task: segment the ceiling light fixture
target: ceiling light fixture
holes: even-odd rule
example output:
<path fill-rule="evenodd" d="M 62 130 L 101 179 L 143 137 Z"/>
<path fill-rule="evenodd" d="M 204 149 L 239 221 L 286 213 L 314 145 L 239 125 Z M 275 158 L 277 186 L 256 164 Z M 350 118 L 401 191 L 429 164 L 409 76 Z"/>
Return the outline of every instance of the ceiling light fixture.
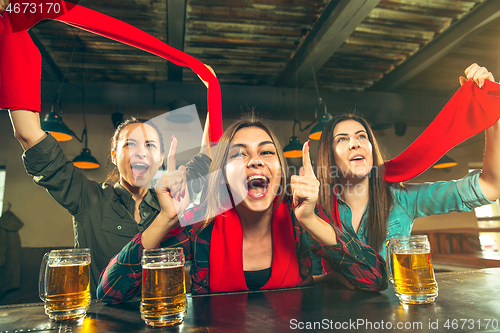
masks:
<path fill-rule="evenodd" d="M 295 158 L 302 157 L 302 151 L 303 147 L 299 140 L 299 139 L 295 134 L 295 124 L 299 124 L 300 127 L 300 121 L 296 118 L 295 117 L 293 128 L 292 137 L 290 137 L 289 142 L 284 148 L 283 150 L 284 152 L 284 156 L 288 158 Z"/>
<path fill-rule="evenodd" d="M 302 157 L 302 152 L 303 146 L 300 142 L 298 137 L 295 134 L 295 127 L 298 123 L 301 132 L 309 128 L 317 119 L 317 115 L 315 112 L 315 119 L 308 125 L 302 130 L 301 124 L 297 116 L 297 100 L 298 96 L 297 89 L 298 91 L 297 82 L 297 72 L 296 70 L 295 81 L 295 117 L 292 132 L 292 137 L 290 137 L 289 142 L 283 149 L 285 157 L 290 158 L 297 158 Z"/>
<path fill-rule="evenodd" d="M 309 135 L 310 140 L 319 140 L 321 136 L 323 130 L 325 126 L 332 118 L 332 117 L 327 111 L 327 107 L 322 98 L 320 97 L 315 74 L 313 67 L 311 66 L 312 71 L 313 75 L 315 88 L 317 93 L 318 101 L 315 110 L 315 121 L 317 117 L 317 111 L 320 106 L 323 105 L 324 109 L 324 113 L 321 117 L 320 121 L 314 126 Z"/>
<path fill-rule="evenodd" d="M 88 148 L 88 144 L 87 139 L 88 139 L 86 122 L 85 109 L 85 89 L 83 77 L 83 73 L 82 76 L 82 112 L 84 124 L 84 128 L 83 130 L 81 139 L 75 136 L 79 142 L 82 142 L 85 137 L 85 147 L 81 151 L 80 155 L 74 158 L 73 162 L 75 166 L 81 169 L 96 169 L 100 167 L 98 161 L 92 156 L 90 151 Z M 82 55 L 82 74 L 84 71 L 84 58 Z"/>
<path fill-rule="evenodd" d="M 87 137 L 88 139 L 85 112 L 85 92 L 82 78 L 82 111 L 84 124 L 84 128 L 80 139 L 62 120 L 61 89 L 67 73 L 67 70 L 61 82 L 58 92 L 54 101 L 50 112 L 46 115 L 41 123 L 42 130 L 50 132 L 53 137 L 58 141 L 68 141 L 72 139 L 72 137 L 76 138 L 81 144 L 85 139 L 85 146 L 81 151 L 80 155 L 74 158 L 73 162 L 75 166 L 81 169 L 95 169 L 100 167 L 100 165 L 96 159 L 92 156 L 87 144 Z M 54 105 L 58 102 L 60 115 L 54 111 Z M 70 64 L 75 49 L 74 47 L 70 60 Z M 83 61 L 84 57 L 82 55 L 82 74 L 83 72 Z"/>
<path fill-rule="evenodd" d="M 49 132 L 57 141 L 68 141 L 72 139 L 72 131 L 63 123 L 62 118 L 59 114 L 54 111 L 54 104 L 52 104 L 51 111 L 45 115 L 44 119 L 41 123 L 41 127 L 43 131 Z M 60 111 L 61 113 L 61 106 L 59 106 Z"/>

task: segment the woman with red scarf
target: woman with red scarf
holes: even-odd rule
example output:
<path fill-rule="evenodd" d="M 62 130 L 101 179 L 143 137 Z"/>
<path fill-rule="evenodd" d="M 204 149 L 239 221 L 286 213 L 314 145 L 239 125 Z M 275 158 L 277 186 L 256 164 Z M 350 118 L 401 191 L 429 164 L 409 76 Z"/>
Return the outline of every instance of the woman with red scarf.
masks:
<path fill-rule="evenodd" d="M 27 31 L 14 32 L 11 23 L 12 15 L 3 11 L 4 2 L 0 1 L 0 109 L 9 110 L 15 136 L 24 148 L 23 160 L 27 173 L 32 175 L 35 183 L 46 188 L 50 195 L 73 216 L 74 242 L 76 248 L 89 248 L 91 255 L 91 292 L 94 296 L 101 271 L 106 267 L 110 259 L 139 232 L 146 229 L 161 211 L 156 192 L 149 186 L 162 163 L 165 155 L 162 134 L 152 121 L 141 119 L 129 119 L 118 126 L 112 138 L 110 154 L 115 169 L 104 182 L 98 182 L 90 179 L 67 158 L 55 138 L 41 130 L 39 114 L 40 110 L 40 86 L 41 60 L 40 53 L 32 41 Z M 168 177 L 202 180 L 210 165 L 210 159 L 205 154 L 199 154 L 187 165 L 169 173 Z M 199 191 L 193 186 L 186 186 L 191 196 L 184 194 L 182 200 L 189 201 Z M 175 151 L 176 144 L 175 139 L 171 148 Z"/>
<path fill-rule="evenodd" d="M 312 276 L 310 252 L 318 253 L 326 260 L 354 286 L 367 290 L 383 290 L 388 286 L 384 260 L 374 250 L 358 241 L 354 236 L 337 228 L 317 203 L 319 183 L 313 173 L 309 155 L 309 144 L 305 144 L 303 150 L 303 167 L 299 175 L 293 176 L 288 181 L 286 160 L 274 134 L 264 122 L 250 116 L 234 123 L 224 132 L 213 156 L 214 170 L 208 177 L 201 206 L 188 209 L 179 219 L 173 206 L 174 202 L 166 187 L 164 194 L 159 193 L 162 220 L 157 219 L 144 231 L 136 236 L 110 263 L 102 275 L 97 293 L 99 300 L 116 303 L 130 298 L 140 289 L 141 273 L 141 258 L 143 249 L 162 247 L 183 247 L 187 260 L 191 260 L 192 294 L 295 287 L 312 283 Z"/>
<path fill-rule="evenodd" d="M 479 206 L 491 203 L 500 197 L 500 129 L 498 109 L 498 88 L 491 73 L 486 68 L 473 64 L 465 70 L 466 78 L 461 77 L 459 83 L 463 86 L 420 137 L 402 154 L 393 160 L 385 163 L 370 125 L 362 117 L 351 114 L 336 116 L 325 126 L 319 143 L 317 163 L 321 191 L 318 202 L 325 207 L 326 212 L 334 217 L 342 229 L 356 235 L 359 240 L 371 246 L 384 256 L 386 240 L 394 236 L 409 236 L 415 218 L 452 212 L 470 211 Z M 473 172 L 460 180 L 418 184 L 400 183 L 417 175 L 431 165 L 450 148 L 487 127 L 483 170 Z M 315 264 L 314 274 L 321 274 L 321 267 Z M 333 270 L 324 262 L 326 272 Z M 397 160 L 406 159 L 403 164 Z"/>

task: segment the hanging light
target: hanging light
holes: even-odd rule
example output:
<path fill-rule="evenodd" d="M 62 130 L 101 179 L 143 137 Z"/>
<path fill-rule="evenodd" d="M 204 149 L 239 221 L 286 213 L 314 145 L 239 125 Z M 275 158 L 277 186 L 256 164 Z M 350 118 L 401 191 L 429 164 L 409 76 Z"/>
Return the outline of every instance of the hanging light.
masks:
<path fill-rule="evenodd" d="M 285 157 L 290 158 L 297 158 L 302 157 L 302 145 L 299 140 L 299 139 L 295 134 L 295 128 L 296 124 L 299 124 L 299 129 L 301 129 L 301 125 L 298 119 L 297 114 L 297 95 L 298 97 L 297 89 L 298 91 L 297 82 L 297 73 L 296 71 L 295 80 L 295 117 L 292 132 L 292 137 L 290 137 L 289 142 L 283 149 Z"/>
<path fill-rule="evenodd" d="M 75 166 L 81 169 L 95 169 L 100 167 L 100 165 L 96 159 L 92 156 L 90 150 L 86 148 L 82 149 L 81 154 L 73 159 L 73 162 Z"/>
<path fill-rule="evenodd" d="M 62 118 L 61 91 L 72 62 L 73 56 L 77 47 L 75 42 L 72 52 L 70 56 L 69 61 L 68 67 L 60 83 L 58 91 L 55 98 L 52 103 L 51 110 L 44 118 L 40 125 L 41 125 L 42 130 L 47 131 L 58 141 L 70 141 L 75 134 L 63 123 Z M 54 106 L 57 102 L 59 106 L 59 115 L 54 110 Z"/>
<path fill-rule="evenodd" d="M 54 104 L 52 104 L 51 111 L 45 115 L 44 119 L 41 123 L 41 127 L 43 131 L 49 132 L 57 141 L 68 141 L 72 139 L 72 132 L 63 122 L 61 116 L 54 111 Z"/>
<path fill-rule="evenodd" d="M 290 141 L 288 145 L 284 148 L 284 156 L 288 158 L 293 158 L 302 157 L 302 149 L 303 147 L 299 140 L 297 136 L 293 136 L 288 140 Z"/>
<path fill-rule="evenodd" d="M 453 159 L 446 155 L 445 155 L 439 159 L 432 167 L 432 168 L 439 169 L 450 168 L 457 165 L 458 163 Z"/>
<path fill-rule="evenodd" d="M 85 147 L 81 151 L 80 155 L 74 158 L 73 162 L 75 166 L 81 169 L 96 169 L 100 167 L 100 165 L 96 159 L 92 156 L 90 151 L 88 148 L 88 137 L 86 124 L 85 107 L 85 87 L 83 83 L 83 77 L 82 79 L 82 111 L 84 126 L 81 139 L 77 138 L 78 141 L 81 142 L 84 140 Z M 84 73 L 84 65 L 83 61 L 84 57 L 82 57 L 82 73 Z"/>
<path fill-rule="evenodd" d="M 318 118 L 317 114 L 318 108 L 322 105 L 324 109 L 324 113 L 321 117 L 320 121 L 314 126 L 309 135 L 309 138 L 313 140 L 319 140 L 324 127 L 333 117 L 327 112 L 327 106 L 319 95 L 319 91 L 317 85 L 314 69 L 311 65 L 311 69 L 313 74 L 314 82 L 318 98 L 318 102 L 315 109 L 315 113 L 314 120 L 303 129 L 302 126 L 297 116 L 297 71 L 296 73 L 295 96 L 295 118 L 293 128 L 293 133 L 292 137 L 290 137 L 288 145 L 284 149 L 284 153 L 285 157 L 289 158 L 293 158 L 302 157 L 302 145 L 299 140 L 297 136 L 295 136 L 295 128 L 296 124 L 299 124 L 299 128 L 301 132 L 306 130 L 316 122 Z"/>
<path fill-rule="evenodd" d="M 317 85 L 315 73 L 313 67 L 311 66 L 312 71 L 314 80 L 314 83 L 318 98 L 318 102 L 316 106 L 315 113 L 315 119 L 316 121 L 317 111 L 318 107 L 322 105 L 324 106 L 324 113 L 321 117 L 319 123 L 314 126 L 311 131 L 309 135 L 309 139 L 314 140 L 319 140 L 321 136 L 323 130 L 325 126 L 332 118 L 332 117 L 327 111 L 327 107 L 323 100 L 322 99 L 319 94 L 319 91 Z"/>
<path fill-rule="evenodd" d="M 295 125 L 298 123 L 300 127 L 300 121 L 296 118 L 295 117 L 293 128 L 292 137 L 290 137 L 289 142 L 284 148 L 283 150 L 284 152 L 284 156 L 288 158 L 295 158 L 302 157 L 302 151 L 303 147 L 299 140 L 299 139 L 295 134 Z"/>
<path fill-rule="evenodd" d="M 325 126 L 332 118 L 332 116 L 327 112 L 327 108 L 323 101 L 322 101 L 321 97 L 319 97 L 318 106 L 323 105 L 324 105 L 324 113 L 321 117 L 320 121 L 313 127 L 309 135 L 309 138 L 313 140 L 319 140 L 321 136 L 323 130 Z"/>
<path fill-rule="evenodd" d="M 53 137 L 58 141 L 69 141 L 74 137 L 81 143 L 85 139 L 85 148 L 82 149 L 80 155 L 73 159 L 73 162 L 75 166 L 81 169 L 95 169 L 100 167 L 98 161 L 92 156 L 90 151 L 87 146 L 87 133 L 85 111 L 85 91 L 82 77 L 82 110 L 84 125 L 84 127 L 81 138 L 80 138 L 62 122 L 61 90 L 70 66 L 69 66 L 60 84 L 56 97 L 53 102 L 50 113 L 46 115 L 41 123 L 42 130 L 50 132 Z M 59 105 L 59 111 L 61 115 L 57 114 L 54 110 L 54 106 L 57 102 Z M 77 45 L 75 44 L 69 60 L 70 65 Z M 83 57 L 82 58 L 82 73 L 84 72 Z"/>
<path fill-rule="evenodd" d="M 82 79 L 82 111 L 84 126 L 81 139 L 76 138 L 80 143 L 84 140 L 85 147 L 81 151 L 80 155 L 74 158 L 73 162 L 75 166 L 81 169 L 96 169 L 100 167 L 100 165 L 96 159 L 92 156 L 90 151 L 88 148 L 88 137 L 86 124 L 85 107 L 85 87 Z"/>

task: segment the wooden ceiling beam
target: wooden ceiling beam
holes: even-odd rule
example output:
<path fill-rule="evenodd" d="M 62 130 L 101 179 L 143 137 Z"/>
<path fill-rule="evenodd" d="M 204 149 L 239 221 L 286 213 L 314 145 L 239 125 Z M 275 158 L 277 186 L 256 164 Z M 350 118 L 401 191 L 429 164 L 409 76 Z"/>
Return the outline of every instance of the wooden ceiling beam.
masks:
<path fill-rule="evenodd" d="M 381 0 L 332 0 L 325 8 L 317 22 L 298 49 L 294 55 L 288 62 L 285 68 L 277 80 L 275 85 L 279 86 L 294 87 L 297 76 L 297 84 L 300 88 L 313 79 L 311 67 L 317 72 L 339 48 L 369 14 L 378 4 Z"/>
<path fill-rule="evenodd" d="M 167 43 L 168 45 L 177 49 L 183 51 L 184 47 L 185 22 L 186 18 L 186 0 L 167 0 Z M 168 62 L 168 80 L 172 82 L 182 82 L 182 67 L 178 66 L 171 62 Z"/>
<path fill-rule="evenodd" d="M 500 1 L 496 0 L 487 0 L 463 18 L 442 33 L 393 70 L 387 74 L 370 88 L 370 90 L 379 91 L 393 91 L 414 77 L 439 60 L 462 43 L 466 38 L 470 38 L 472 34 L 478 33 L 480 28 L 485 27 L 487 24 L 500 17 Z"/>

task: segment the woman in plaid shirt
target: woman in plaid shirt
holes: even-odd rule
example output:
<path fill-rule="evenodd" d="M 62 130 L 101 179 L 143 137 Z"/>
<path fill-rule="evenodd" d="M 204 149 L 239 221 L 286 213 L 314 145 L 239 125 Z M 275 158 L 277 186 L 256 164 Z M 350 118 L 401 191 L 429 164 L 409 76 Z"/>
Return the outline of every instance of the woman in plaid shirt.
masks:
<path fill-rule="evenodd" d="M 224 133 L 214 153 L 214 171 L 209 175 L 202 200 L 202 205 L 184 210 L 185 194 L 185 182 L 182 178 L 174 179 L 164 179 L 163 185 L 156 188 L 161 207 L 161 214 L 146 230 L 139 234 L 116 255 L 102 273 L 97 293 L 99 300 L 116 303 L 132 298 L 140 288 L 142 271 L 141 260 L 143 249 L 162 247 L 183 247 L 187 260 L 191 260 L 192 294 L 296 287 L 313 283 L 310 251 L 320 255 L 352 285 L 360 289 L 377 291 L 387 289 L 387 278 L 384 259 L 375 251 L 347 232 L 341 230 L 316 202 L 318 198 L 319 184 L 313 172 L 309 155 L 309 142 L 303 146 L 303 167 L 298 175 L 288 178 L 286 160 L 276 137 L 265 123 L 251 115 L 232 124 Z M 175 167 L 175 148 L 170 155 L 169 162 Z"/>

